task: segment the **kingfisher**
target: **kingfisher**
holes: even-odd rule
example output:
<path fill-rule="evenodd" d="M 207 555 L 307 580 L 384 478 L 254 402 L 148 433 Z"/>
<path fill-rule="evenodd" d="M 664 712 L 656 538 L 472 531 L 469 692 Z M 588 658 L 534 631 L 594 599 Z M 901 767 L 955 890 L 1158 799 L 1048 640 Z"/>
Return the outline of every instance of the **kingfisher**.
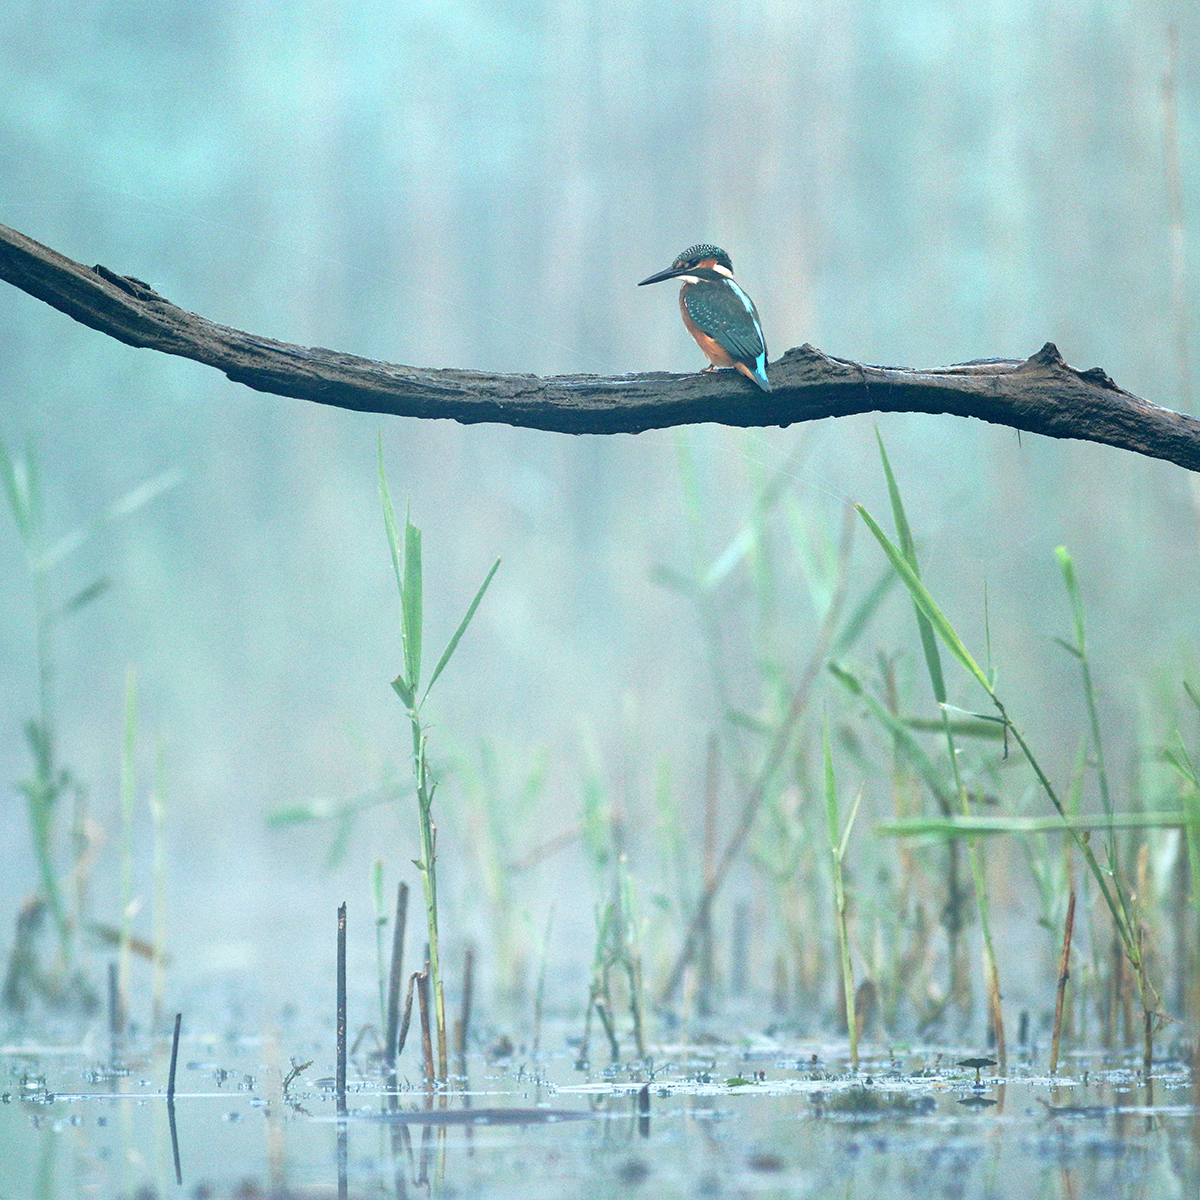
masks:
<path fill-rule="evenodd" d="M 682 279 L 679 302 L 684 324 L 712 365 L 704 370 L 733 367 L 766 392 L 772 391 L 767 374 L 767 350 L 759 316 L 752 300 L 734 280 L 731 259 L 723 249 L 710 244 L 698 244 L 683 251 L 668 268 L 642 281 L 638 287 L 672 278 Z"/>

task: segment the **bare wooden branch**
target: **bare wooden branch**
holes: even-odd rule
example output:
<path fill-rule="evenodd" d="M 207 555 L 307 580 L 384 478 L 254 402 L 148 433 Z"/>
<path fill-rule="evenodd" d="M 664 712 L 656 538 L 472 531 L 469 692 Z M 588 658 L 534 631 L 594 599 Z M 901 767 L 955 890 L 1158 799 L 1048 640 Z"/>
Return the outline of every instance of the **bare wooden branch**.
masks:
<path fill-rule="evenodd" d="M 143 282 L 100 266 L 86 267 L 11 229 L 0 225 L 0 277 L 81 322 L 126 343 L 188 358 L 220 369 L 231 379 L 256 389 L 353 410 L 423 418 L 450 418 L 464 423 L 495 422 L 567 433 L 628 433 L 707 421 L 740 427 L 780 425 L 871 411 L 947 412 L 1052 437 L 1097 441 L 1200 471 L 1200 421 L 1157 406 L 1118 388 L 1101 368 L 1079 372 L 1066 364 L 1050 342 L 1027 360 L 990 360 L 932 369 L 878 367 L 830 357 L 806 343 L 771 365 L 772 394 L 763 393 L 734 372 L 548 377 L 491 374 L 457 369 L 420 369 L 256 337 L 178 308 Z"/>

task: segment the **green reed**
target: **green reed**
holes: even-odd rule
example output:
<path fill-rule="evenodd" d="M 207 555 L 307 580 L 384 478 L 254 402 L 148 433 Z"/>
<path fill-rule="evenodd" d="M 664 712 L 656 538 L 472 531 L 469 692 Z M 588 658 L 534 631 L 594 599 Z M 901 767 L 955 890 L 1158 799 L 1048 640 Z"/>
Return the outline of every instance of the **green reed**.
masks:
<path fill-rule="evenodd" d="M 996 710 L 996 715 L 974 714 L 977 718 L 994 722 L 1015 742 L 1033 772 L 1039 786 L 1058 814 L 1059 826 L 1070 835 L 1096 883 L 1112 917 L 1122 948 L 1137 980 L 1143 1008 L 1147 1061 L 1149 1056 L 1157 999 L 1147 975 L 1140 928 L 1129 890 L 1122 877 L 1111 832 L 1118 814 L 1112 814 L 1106 778 L 1102 794 L 1108 809 L 1103 818 L 1084 823 L 1074 818 L 1040 763 L 1021 729 L 1014 723 L 991 678 L 968 651 L 956 631 L 922 581 L 908 555 L 888 537 L 861 504 L 857 510 L 874 535 L 932 631 L 959 664 L 982 687 Z M 1075 646 L 1067 646 L 1083 664 L 1087 662 L 1078 592 L 1065 550 L 1059 555 L 1077 623 Z M 1105 862 L 1102 866 L 1090 842 L 1088 828 L 1108 827 L 1109 831 Z M 1084 677 L 1094 740 L 1098 741 L 1099 729 L 1095 714 L 1094 694 L 1089 670 Z M 971 833 L 968 812 L 953 822 L 959 833 Z M 1144 824 L 1146 814 L 1138 814 L 1137 824 Z"/>
<path fill-rule="evenodd" d="M 22 545 L 33 595 L 33 628 L 37 684 L 36 713 L 24 723 L 24 734 L 32 759 L 32 773 L 17 785 L 27 803 L 33 852 L 37 868 L 39 900 L 51 913 L 58 939 L 57 967 L 35 986 L 52 1002 L 74 997 L 85 1005 L 91 1002 L 91 993 L 81 978 L 70 979 L 76 935 L 84 924 L 85 865 L 91 849 L 84 822 L 86 788 L 61 760 L 55 682 L 59 667 L 57 644 L 63 624 L 105 594 L 114 583 L 109 575 L 101 575 L 63 597 L 61 576 L 64 563 L 102 529 L 124 519 L 181 481 L 180 473 L 171 469 L 147 480 L 115 501 L 90 521 L 58 536 L 51 536 L 46 519 L 42 474 L 35 445 L 28 442 L 23 456 L 14 457 L 0 439 L 0 481 Z M 75 913 L 69 915 L 59 880 L 58 811 L 68 797 L 75 807 L 72 870 L 76 883 Z M 11 966 L 5 988 L 5 1003 L 19 1006 L 23 989 Z"/>
<path fill-rule="evenodd" d="M 404 667 L 391 686 L 404 705 L 411 731 L 413 777 L 417 802 L 421 858 L 414 861 L 421 875 L 426 909 L 429 947 L 429 970 L 437 1037 L 438 1079 L 444 1081 L 448 1076 L 448 1055 L 444 992 L 440 961 L 436 865 L 436 825 L 431 812 L 437 783 L 431 776 L 427 754 L 427 735 L 421 712 L 430 691 L 449 662 L 501 563 L 496 559 L 440 657 L 422 692 L 421 683 L 423 627 L 423 595 L 421 533 L 406 513 L 402 540 L 385 474 L 381 438 L 378 450 L 378 473 L 386 533 L 400 599 L 401 648 Z"/>
<path fill-rule="evenodd" d="M 824 781 L 827 817 L 832 866 L 835 912 L 845 1005 L 845 1014 L 848 1031 L 852 1071 L 858 1071 L 858 1022 L 856 1014 L 856 994 L 847 928 L 845 887 L 843 866 L 847 846 L 857 815 L 863 792 L 860 788 L 843 831 L 840 820 L 836 783 L 827 720 L 823 727 Z"/>

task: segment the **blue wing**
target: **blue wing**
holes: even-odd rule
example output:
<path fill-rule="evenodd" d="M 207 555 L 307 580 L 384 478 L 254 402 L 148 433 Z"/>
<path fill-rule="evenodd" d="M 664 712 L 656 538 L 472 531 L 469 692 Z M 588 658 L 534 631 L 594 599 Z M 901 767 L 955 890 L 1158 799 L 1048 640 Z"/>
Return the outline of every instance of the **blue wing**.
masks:
<path fill-rule="evenodd" d="M 766 348 L 760 321 L 754 304 L 742 289 L 732 281 L 712 282 L 704 280 L 687 289 L 683 299 L 689 315 L 698 328 L 721 345 L 733 359 L 753 367 L 761 362 L 765 376 Z"/>

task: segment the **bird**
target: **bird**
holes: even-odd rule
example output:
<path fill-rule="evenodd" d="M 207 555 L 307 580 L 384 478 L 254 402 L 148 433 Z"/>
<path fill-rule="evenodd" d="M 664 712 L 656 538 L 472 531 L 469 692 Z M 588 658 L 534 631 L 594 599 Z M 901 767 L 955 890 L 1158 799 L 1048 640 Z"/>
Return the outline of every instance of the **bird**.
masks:
<path fill-rule="evenodd" d="M 640 286 L 675 278 L 683 280 L 679 300 L 684 325 L 712 364 L 704 370 L 733 367 L 767 393 L 772 390 L 767 371 L 767 349 L 759 315 L 753 301 L 734 280 L 731 259 L 725 250 L 710 244 L 699 244 L 682 251 L 668 268 L 640 282 Z"/>

